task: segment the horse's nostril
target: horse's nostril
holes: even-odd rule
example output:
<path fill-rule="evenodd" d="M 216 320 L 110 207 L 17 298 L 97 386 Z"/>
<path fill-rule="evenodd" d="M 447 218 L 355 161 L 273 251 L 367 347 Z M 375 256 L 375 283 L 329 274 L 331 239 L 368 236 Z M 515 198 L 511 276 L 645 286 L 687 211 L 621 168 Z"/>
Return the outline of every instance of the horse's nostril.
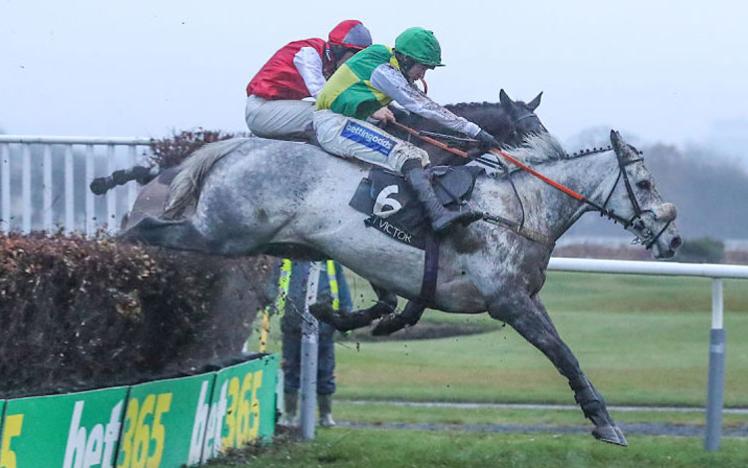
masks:
<path fill-rule="evenodd" d="M 672 239 L 670 244 L 670 248 L 674 250 L 679 248 L 681 246 L 682 242 L 682 240 L 680 236 L 677 236 Z"/>

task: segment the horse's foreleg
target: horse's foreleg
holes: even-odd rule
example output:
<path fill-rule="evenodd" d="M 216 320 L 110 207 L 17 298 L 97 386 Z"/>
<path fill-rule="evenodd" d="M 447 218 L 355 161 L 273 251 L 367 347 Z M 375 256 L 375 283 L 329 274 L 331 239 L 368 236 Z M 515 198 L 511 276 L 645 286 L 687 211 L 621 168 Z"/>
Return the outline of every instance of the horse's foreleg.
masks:
<path fill-rule="evenodd" d="M 397 296 L 372 284 L 372 287 L 377 295 L 378 301 L 371 307 L 354 311 L 337 311 L 333 309 L 330 301 L 321 301 L 314 304 L 309 307 L 310 313 L 317 319 L 333 326 L 338 330 L 343 332 L 363 327 L 370 325 L 373 321 L 385 315 L 393 313 L 397 306 Z"/>
<path fill-rule="evenodd" d="M 372 335 L 379 336 L 389 335 L 406 327 L 415 325 L 421 318 L 426 307 L 422 303 L 415 301 L 409 301 L 401 313 L 397 314 L 391 314 L 381 319 L 372 331 Z"/>
<path fill-rule="evenodd" d="M 608 413 L 604 399 L 597 391 L 581 369 L 575 356 L 558 334 L 550 319 L 544 306 L 539 300 L 525 296 L 505 298 L 489 307 L 489 312 L 492 317 L 507 323 L 538 349 L 545 354 L 561 374 L 567 378 L 570 386 L 574 392 L 576 401 L 580 406 L 585 416 L 593 422 L 595 429 L 591 432 L 595 438 L 609 443 L 626 446 L 627 442 L 622 432 L 616 425 Z"/>

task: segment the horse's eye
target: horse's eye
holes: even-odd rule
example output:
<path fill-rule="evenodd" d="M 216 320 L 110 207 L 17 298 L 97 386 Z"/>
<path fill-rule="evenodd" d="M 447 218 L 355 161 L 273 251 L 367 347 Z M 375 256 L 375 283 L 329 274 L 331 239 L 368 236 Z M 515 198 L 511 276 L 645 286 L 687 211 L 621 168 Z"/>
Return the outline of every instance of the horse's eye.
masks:
<path fill-rule="evenodd" d="M 651 182 L 648 180 L 641 180 L 636 184 L 638 188 L 643 190 L 647 190 L 651 189 Z"/>

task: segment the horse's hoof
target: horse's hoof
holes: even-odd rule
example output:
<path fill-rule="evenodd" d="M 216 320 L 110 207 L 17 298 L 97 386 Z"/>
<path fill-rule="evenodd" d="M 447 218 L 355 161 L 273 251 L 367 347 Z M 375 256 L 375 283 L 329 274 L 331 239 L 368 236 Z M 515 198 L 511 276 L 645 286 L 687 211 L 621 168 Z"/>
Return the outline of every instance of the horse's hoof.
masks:
<path fill-rule="evenodd" d="M 601 441 L 621 446 L 628 446 L 627 441 L 622 432 L 617 426 L 605 425 L 607 426 L 598 426 L 592 431 L 592 435 L 597 439 Z"/>
<path fill-rule="evenodd" d="M 386 336 L 391 334 L 404 328 L 406 324 L 401 320 L 400 321 L 400 316 L 396 314 L 392 314 L 381 319 L 377 324 L 372 331 L 372 336 Z"/>

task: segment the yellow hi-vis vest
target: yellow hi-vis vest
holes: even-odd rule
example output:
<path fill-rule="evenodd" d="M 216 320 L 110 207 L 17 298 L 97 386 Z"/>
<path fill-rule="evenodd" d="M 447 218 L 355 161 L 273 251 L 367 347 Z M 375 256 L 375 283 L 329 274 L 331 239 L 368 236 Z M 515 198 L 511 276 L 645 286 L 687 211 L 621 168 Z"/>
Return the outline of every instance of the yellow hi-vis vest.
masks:
<path fill-rule="evenodd" d="M 293 265 L 291 259 L 283 259 L 281 263 L 279 280 L 278 285 L 278 295 L 275 304 L 276 311 L 282 316 L 285 312 L 286 300 L 289 291 L 292 269 Z M 326 260 L 326 274 L 332 300 L 332 308 L 337 311 L 340 307 L 339 288 L 337 279 L 335 262 L 332 260 Z"/>

